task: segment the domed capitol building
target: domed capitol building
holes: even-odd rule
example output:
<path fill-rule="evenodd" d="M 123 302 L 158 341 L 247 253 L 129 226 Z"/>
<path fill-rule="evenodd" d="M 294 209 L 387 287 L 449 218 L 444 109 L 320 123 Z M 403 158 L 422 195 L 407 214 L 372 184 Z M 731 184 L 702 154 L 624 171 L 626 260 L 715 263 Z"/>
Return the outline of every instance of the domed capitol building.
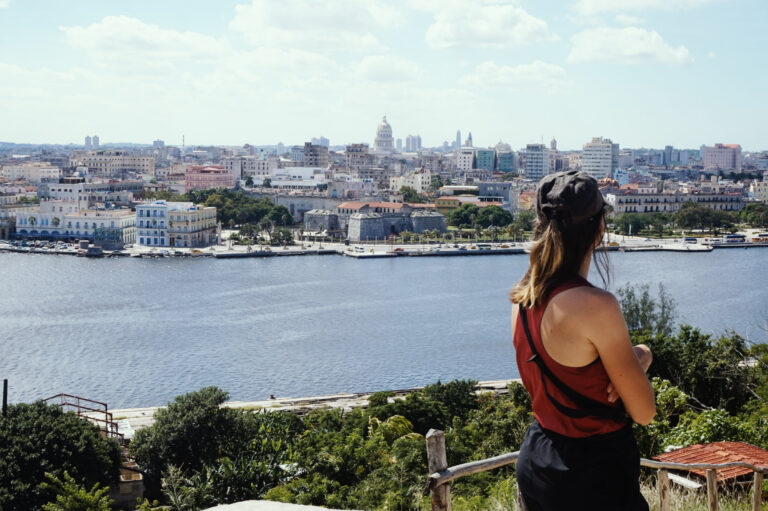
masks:
<path fill-rule="evenodd" d="M 394 139 L 392 133 L 392 129 L 385 116 L 384 115 L 382 122 L 378 125 L 374 145 L 374 152 L 381 153 L 394 153 Z"/>

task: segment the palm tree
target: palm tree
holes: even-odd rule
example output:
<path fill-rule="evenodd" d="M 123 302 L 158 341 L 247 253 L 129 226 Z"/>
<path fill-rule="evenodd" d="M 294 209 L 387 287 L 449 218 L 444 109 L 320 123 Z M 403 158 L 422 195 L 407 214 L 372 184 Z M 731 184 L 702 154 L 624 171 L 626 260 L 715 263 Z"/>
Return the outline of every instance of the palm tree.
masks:
<path fill-rule="evenodd" d="M 54 217 L 52 221 L 52 222 L 55 228 L 59 226 L 61 221 L 60 218 L 56 217 Z"/>
<path fill-rule="evenodd" d="M 33 226 L 35 226 L 37 220 L 36 217 L 32 216 L 31 215 L 28 219 L 29 223 Z"/>

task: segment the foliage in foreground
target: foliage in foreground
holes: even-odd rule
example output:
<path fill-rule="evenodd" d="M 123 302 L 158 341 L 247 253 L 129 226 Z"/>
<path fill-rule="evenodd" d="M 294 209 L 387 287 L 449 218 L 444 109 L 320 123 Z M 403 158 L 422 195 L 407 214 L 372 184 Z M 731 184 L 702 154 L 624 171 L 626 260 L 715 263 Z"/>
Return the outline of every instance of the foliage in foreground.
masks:
<path fill-rule="evenodd" d="M 57 406 L 40 401 L 30 404 L 16 404 L 8 406 L 8 417 L 0 417 L 0 509 L 39 509 L 55 496 L 56 481 L 92 488 L 96 483 L 105 486 L 114 483 L 119 475 L 120 459 L 119 447 L 114 440 L 103 438 L 97 427 L 69 412 L 65 413 Z M 46 478 L 46 473 L 50 474 L 51 480 Z"/>

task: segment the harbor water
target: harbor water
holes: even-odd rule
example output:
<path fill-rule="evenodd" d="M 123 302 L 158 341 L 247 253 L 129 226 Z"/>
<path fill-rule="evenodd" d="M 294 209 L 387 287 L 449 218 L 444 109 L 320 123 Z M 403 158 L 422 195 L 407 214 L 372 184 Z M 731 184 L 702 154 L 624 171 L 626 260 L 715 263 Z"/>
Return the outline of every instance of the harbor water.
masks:
<path fill-rule="evenodd" d="M 517 377 L 510 332 L 508 290 L 527 268 L 526 255 L 357 260 L 338 256 L 279 257 L 259 259 L 95 259 L 8 253 L 0 255 L 0 377 L 9 379 L 11 402 L 30 401 L 63 392 L 107 402 L 112 409 L 165 404 L 179 394 L 213 384 L 229 391 L 233 400 L 259 400 L 270 396 L 295 396 L 405 388 L 458 378 L 493 380 Z M 677 304 L 678 319 L 715 335 L 732 329 L 753 342 L 768 342 L 768 248 L 719 250 L 698 254 L 674 253 L 610 253 L 614 289 L 629 283 L 648 283 L 654 293 L 661 282 Z"/>

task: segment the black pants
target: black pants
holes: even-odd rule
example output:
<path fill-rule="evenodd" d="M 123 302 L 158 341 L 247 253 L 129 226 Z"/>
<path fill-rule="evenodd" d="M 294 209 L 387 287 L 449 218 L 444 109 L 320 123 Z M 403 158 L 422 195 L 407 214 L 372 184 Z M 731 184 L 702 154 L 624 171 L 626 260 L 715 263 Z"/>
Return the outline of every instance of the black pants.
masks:
<path fill-rule="evenodd" d="M 544 429 L 535 420 L 526 434 L 517 463 L 517 478 L 527 511 L 575 511 L 579 510 L 602 511 L 648 511 L 648 505 L 639 490 L 639 453 L 630 425 L 616 432 L 584 438 L 570 438 Z"/>

